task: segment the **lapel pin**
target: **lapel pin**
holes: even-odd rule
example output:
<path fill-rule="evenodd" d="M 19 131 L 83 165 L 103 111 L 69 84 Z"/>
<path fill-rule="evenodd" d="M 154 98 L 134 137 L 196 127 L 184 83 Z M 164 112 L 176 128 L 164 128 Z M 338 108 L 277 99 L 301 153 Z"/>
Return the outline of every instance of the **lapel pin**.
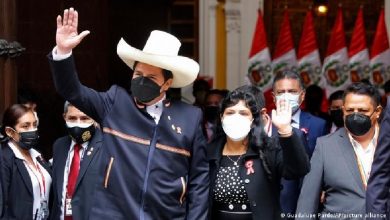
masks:
<path fill-rule="evenodd" d="M 171 120 L 171 118 L 168 114 L 168 120 Z"/>
<path fill-rule="evenodd" d="M 181 129 L 180 127 L 176 127 L 176 132 L 180 134 L 182 134 Z"/>
<path fill-rule="evenodd" d="M 175 130 L 176 130 L 175 127 L 176 126 L 172 124 L 172 129 Z"/>
<path fill-rule="evenodd" d="M 93 152 L 89 151 L 87 152 L 87 156 L 90 156 L 92 153 Z"/>

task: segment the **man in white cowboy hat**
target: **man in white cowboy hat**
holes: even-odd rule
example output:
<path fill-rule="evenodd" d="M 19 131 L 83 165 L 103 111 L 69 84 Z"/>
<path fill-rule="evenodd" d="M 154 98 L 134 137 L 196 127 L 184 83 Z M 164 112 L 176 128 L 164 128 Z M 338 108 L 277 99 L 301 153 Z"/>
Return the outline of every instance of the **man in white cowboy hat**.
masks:
<path fill-rule="evenodd" d="M 118 43 L 117 52 L 119 56 L 134 72 L 131 84 L 131 95 L 124 89 L 114 85 L 106 92 L 98 92 L 82 85 L 78 79 L 71 50 L 76 47 L 89 32 L 77 33 L 78 13 L 72 8 L 64 11 L 64 15 L 57 18 L 56 46 L 49 55 L 49 59 L 56 89 L 65 99 L 100 123 L 104 132 L 100 175 L 103 181 L 98 184 L 89 218 L 94 220 L 105 219 L 146 219 L 206 219 L 208 211 L 208 164 L 206 159 L 205 140 L 201 128 L 202 115 L 201 110 L 179 101 L 171 102 L 165 99 L 168 88 L 186 86 L 193 82 L 199 71 L 199 65 L 189 58 L 178 56 L 180 42 L 176 37 L 161 31 L 152 31 L 142 51 L 128 45 L 123 39 Z"/>

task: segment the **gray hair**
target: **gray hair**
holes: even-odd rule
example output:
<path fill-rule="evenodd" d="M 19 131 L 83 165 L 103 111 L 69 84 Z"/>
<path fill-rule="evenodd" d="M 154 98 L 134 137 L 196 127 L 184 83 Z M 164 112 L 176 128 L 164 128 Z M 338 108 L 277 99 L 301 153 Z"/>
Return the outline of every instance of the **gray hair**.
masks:
<path fill-rule="evenodd" d="M 65 115 L 68 111 L 69 106 L 73 106 L 69 101 L 65 101 L 64 106 L 63 112 Z"/>

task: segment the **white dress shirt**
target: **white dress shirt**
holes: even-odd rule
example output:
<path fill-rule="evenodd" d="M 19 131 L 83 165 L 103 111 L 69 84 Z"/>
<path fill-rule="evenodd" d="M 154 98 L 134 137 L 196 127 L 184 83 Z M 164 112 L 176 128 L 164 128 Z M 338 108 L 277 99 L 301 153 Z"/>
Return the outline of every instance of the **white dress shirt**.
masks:
<path fill-rule="evenodd" d="M 60 220 L 63 220 L 64 218 L 64 207 L 66 195 L 67 185 L 68 181 L 68 177 L 70 169 L 72 158 L 73 160 L 74 150 L 74 145 L 76 144 L 72 139 L 66 162 L 64 171 L 63 184 L 62 190 L 61 207 L 61 211 Z M 89 142 L 86 142 L 81 145 L 82 147 L 80 150 L 80 164 L 82 160 L 85 152 L 88 146 Z"/>
<path fill-rule="evenodd" d="M 374 135 L 372 139 L 366 149 L 363 148 L 361 144 L 354 139 L 353 138 L 350 134 L 348 134 L 357 158 L 357 161 L 360 165 L 364 173 L 365 183 L 366 185 L 369 178 L 373 161 L 375 150 L 376 148 L 378 135 L 379 131 L 379 127 L 377 126 L 376 126 Z"/>
<path fill-rule="evenodd" d="M 159 121 L 162 114 L 163 108 L 163 101 L 164 101 L 166 96 L 164 94 L 164 97 L 158 102 L 152 105 L 148 106 L 146 106 L 146 110 L 149 115 L 154 118 L 153 119 L 157 125 Z"/>

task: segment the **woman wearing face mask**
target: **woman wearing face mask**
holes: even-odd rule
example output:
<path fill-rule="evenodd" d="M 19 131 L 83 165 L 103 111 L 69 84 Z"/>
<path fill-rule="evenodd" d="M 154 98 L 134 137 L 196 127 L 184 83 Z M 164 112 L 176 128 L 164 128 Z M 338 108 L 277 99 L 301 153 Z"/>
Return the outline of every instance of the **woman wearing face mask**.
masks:
<path fill-rule="evenodd" d="M 2 219 L 21 219 L 25 220 L 38 219 L 38 220 L 47 219 L 49 214 L 48 203 L 49 196 L 52 179 L 51 178 L 51 173 L 49 164 L 42 158 L 41 154 L 34 149 L 37 146 L 39 137 L 37 127 L 37 120 L 32 110 L 24 105 L 16 104 L 9 107 L 5 112 L 3 117 L 1 133 L 8 138 L 1 144 L 2 150 L 2 164 L 1 168 L 2 176 L 2 183 L 5 207 L 4 208 Z"/>
<path fill-rule="evenodd" d="M 263 123 L 260 114 L 260 109 L 255 97 L 251 92 L 250 86 L 243 86 L 230 93 L 223 101 L 221 107 L 220 122 L 218 126 L 218 132 L 208 148 L 208 157 L 210 165 L 210 219 L 215 220 L 223 219 L 246 220 L 253 219 L 272 220 L 281 218 L 279 201 L 280 181 L 281 177 L 288 179 L 293 179 L 301 177 L 309 171 L 309 162 L 303 146 L 298 137 L 292 130 L 291 123 L 291 108 L 285 100 L 277 102 L 277 109 L 272 112 L 272 120 L 280 135 L 270 139 L 265 132 Z"/>

